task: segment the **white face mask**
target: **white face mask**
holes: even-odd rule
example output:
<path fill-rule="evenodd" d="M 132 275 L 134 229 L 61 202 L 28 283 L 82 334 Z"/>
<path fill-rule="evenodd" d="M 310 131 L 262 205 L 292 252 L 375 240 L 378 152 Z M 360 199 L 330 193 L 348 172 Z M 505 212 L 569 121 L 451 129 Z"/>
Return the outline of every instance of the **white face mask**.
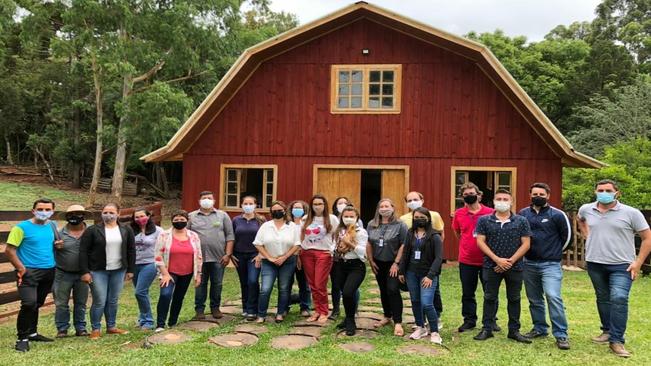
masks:
<path fill-rule="evenodd" d="M 386 209 L 379 209 L 379 212 L 380 216 L 385 217 L 389 217 L 393 214 L 394 210 L 390 208 Z"/>
<path fill-rule="evenodd" d="M 243 203 L 242 208 L 245 214 L 253 213 L 255 209 L 256 205 L 254 204 L 244 204 Z"/>
<path fill-rule="evenodd" d="M 354 224 L 358 221 L 353 217 L 346 217 L 342 218 L 343 223 L 347 226 L 355 225 Z"/>
<path fill-rule="evenodd" d="M 205 198 L 207 199 L 202 199 L 199 201 L 201 208 L 205 209 L 209 209 L 213 207 L 214 205 L 214 200 Z"/>
<path fill-rule="evenodd" d="M 420 207 L 422 207 L 423 201 L 421 200 L 417 200 L 415 201 L 411 201 L 407 203 L 408 208 L 412 210 L 414 210 Z"/>
<path fill-rule="evenodd" d="M 346 203 L 341 203 L 343 204 L 339 204 L 336 206 L 339 213 L 340 213 L 349 205 Z"/>
<path fill-rule="evenodd" d="M 494 206 L 497 211 L 502 213 L 510 211 L 511 207 L 511 203 L 510 202 L 500 201 L 494 201 Z"/>

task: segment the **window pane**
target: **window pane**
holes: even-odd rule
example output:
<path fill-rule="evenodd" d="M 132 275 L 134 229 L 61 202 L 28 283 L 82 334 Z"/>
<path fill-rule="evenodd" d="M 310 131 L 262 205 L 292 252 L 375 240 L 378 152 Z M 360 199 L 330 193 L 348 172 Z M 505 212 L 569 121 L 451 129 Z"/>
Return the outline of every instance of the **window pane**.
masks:
<path fill-rule="evenodd" d="M 227 186 L 227 193 L 232 194 L 237 194 L 237 184 L 235 183 L 228 183 Z"/>
<path fill-rule="evenodd" d="M 349 82 L 350 78 L 350 72 L 348 71 L 339 71 L 339 82 L 341 83 L 345 83 Z"/>
<path fill-rule="evenodd" d="M 506 186 L 510 186 L 510 173 L 499 173 L 498 184 L 501 185 Z"/>
<path fill-rule="evenodd" d="M 346 97 L 340 97 L 338 100 L 338 108 L 349 108 L 349 99 Z"/>
<path fill-rule="evenodd" d="M 456 183 L 458 184 L 462 184 L 466 183 L 465 176 L 466 176 L 465 172 L 456 172 Z"/>
<path fill-rule="evenodd" d="M 379 108 L 380 106 L 380 98 L 378 97 L 370 97 L 368 107 L 371 108 Z"/>
<path fill-rule="evenodd" d="M 339 95 L 342 96 L 349 95 L 350 93 L 350 89 L 349 85 L 345 84 L 346 85 L 340 85 L 339 88 Z"/>
<path fill-rule="evenodd" d="M 383 71 L 382 76 L 382 81 L 385 82 L 393 82 L 394 78 L 394 72 L 392 71 Z"/>
<path fill-rule="evenodd" d="M 352 95 L 362 95 L 362 84 L 360 83 L 354 83 L 353 85 L 352 83 L 351 94 Z"/>
<path fill-rule="evenodd" d="M 383 84 L 382 87 L 382 94 L 386 96 L 393 95 L 393 84 Z"/>
<path fill-rule="evenodd" d="M 369 94 L 372 95 L 379 95 L 380 93 L 380 85 L 378 84 L 370 84 L 369 87 Z"/>
<path fill-rule="evenodd" d="M 362 104 L 362 97 L 352 97 L 351 100 L 351 108 L 361 108 Z"/>
<path fill-rule="evenodd" d="M 391 97 L 383 97 L 382 100 L 382 107 L 385 108 L 392 108 L 393 106 L 393 98 Z"/>
<path fill-rule="evenodd" d="M 234 169 L 228 169 L 227 172 L 228 181 L 236 181 L 237 179 L 237 171 Z"/>
<path fill-rule="evenodd" d="M 265 202 L 265 205 L 267 208 L 270 207 L 273 201 L 273 200 L 271 195 L 267 195 Z"/>
<path fill-rule="evenodd" d="M 267 181 L 269 184 L 273 184 L 273 169 L 266 169 L 266 177 Z"/>
<path fill-rule="evenodd" d="M 370 82 L 379 82 L 380 80 L 380 71 L 371 71 L 370 74 Z"/>
<path fill-rule="evenodd" d="M 357 71 L 352 71 L 352 81 L 355 82 L 361 82 L 363 79 L 363 74 L 361 70 L 355 70 Z"/>
<path fill-rule="evenodd" d="M 227 199 L 226 206 L 232 207 L 236 207 L 237 205 L 237 196 L 235 195 L 227 195 Z"/>

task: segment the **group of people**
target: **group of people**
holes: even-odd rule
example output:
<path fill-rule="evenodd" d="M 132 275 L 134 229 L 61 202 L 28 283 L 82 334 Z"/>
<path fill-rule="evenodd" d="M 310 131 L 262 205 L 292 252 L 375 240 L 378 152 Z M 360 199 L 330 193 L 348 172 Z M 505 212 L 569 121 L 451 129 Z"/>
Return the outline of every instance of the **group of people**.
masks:
<path fill-rule="evenodd" d="M 323 323 L 338 318 L 342 302 L 345 316 L 337 326 L 351 336 L 356 333 L 355 317 L 360 299 L 360 287 L 370 266 L 379 286 L 383 316 L 374 326 L 382 327 L 393 323 L 393 334 L 403 337 L 401 288 L 409 291 L 415 323 L 410 338 L 419 339 L 429 336 L 432 343 L 442 344 L 440 315 L 443 310 L 440 292 L 440 276 L 443 259 L 444 223 L 439 214 L 424 207 L 424 196 L 412 191 L 404 199 L 411 212 L 398 217 L 394 202 L 386 197 L 378 202 L 374 218 L 365 226 L 355 205 L 347 197 L 338 197 L 330 206 L 325 196 L 317 194 L 307 202 L 299 200 L 290 203 L 274 200 L 269 208 L 270 220 L 261 215 L 256 196 L 241 197 L 241 214 L 234 218 L 216 208 L 213 192 L 200 192 L 199 209 L 190 213 L 179 209 L 170 216 L 172 227 L 166 231 L 156 225 L 147 209 L 135 209 L 128 226 L 119 222 L 119 206 L 113 203 L 103 206 L 100 224 L 85 225 L 89 214 L 82 206 L 73 205 L 61 214 L 67 225 L 60 229 L 51 220 L 56 205 L 50 199 L 38 199 L 33 206 L 34 217 L 11 228 L 6 254 L 16 269 L 21 306 L 17 321 L 18 338 L 15 350 L 28 351 L 30 341 L 53 341 L 37 332 L 39 309 L 51 289 L 55 297 L 57 337 L 66 337 L 70 326 L 69 298 L 73 297 L 73 324 L 76 336 L 101 337 L 101 320 L 104 315 L 107 334 L 125 334 L 116 323 L 119 296 L 125 281 L 132 279 L 139 308 L 138 326 L 143 330 L 159 331 L 176 324 L 190 283 L 195 286 L 195 320 L 205 319 L 206 302 L 209 297 L 210 316 L 219 319 L 224 271 L 229 262 L 237 268 L 242 298 L 242 314 L 248 321 L 266 322 L 271 294 L 277 282 L 278 294 L 274 322 L 283 322 L 294 302 L 300 303 L 300 313 L 308 322 Z M 562 275 L 561 259 L 572 238 L 572 228 L 565 213 L 549 205 L 550 187 L 540 182 L 530 187 L 531 204 L 514 214 L 512 193 L 502 189 L 494 192 L 493 209 L 482 204 L 482 191 L 469 182 L 459 189 L 465 205 L 453 215 L 452 228 L 458 239 L 463 324 L 457 330 L 462 333 L 475 328 L 478 320 L 475 293 L 480 282 L 484 295 L 482 327 L 474 339 L 484 341 L 501 329 L 497 323 L 498 295 L 502 279 L 507 284 L 508 338 L 525 344 L 548 334 L 545 300 L 550 314 L 551 330 L 559 349 L 570 349 L 568 327 L 561 292 Z M 595 290 L 602 334 L 592 340 L 610 344 L 611 351 L 620 356 L 630 356 L 624 347 L 629 290 L 651 248 L 651 231 L 640 211 L 619 202 L 617 183 L 605 179 L 594 186 L 598 200 L 579 209 L 580 227 L 587 240 L 586 251 L 587 268 Z M 524 283 L 534 329 L 525 334 L 520 334 L 521 288 Z M 154 318 L 148 289 L 157 277 L 161 288 Z M 92 297 L 90 334 L 86 324 L 86 302 L 90 291 Z M 637 233 L 643 240 L 638 258 L 633 236 Z M 296 280 L 300 292 L 293 302 L 292 286 Z M 330 279 L 333 308 L 329 311 L 328 284 Z"/>

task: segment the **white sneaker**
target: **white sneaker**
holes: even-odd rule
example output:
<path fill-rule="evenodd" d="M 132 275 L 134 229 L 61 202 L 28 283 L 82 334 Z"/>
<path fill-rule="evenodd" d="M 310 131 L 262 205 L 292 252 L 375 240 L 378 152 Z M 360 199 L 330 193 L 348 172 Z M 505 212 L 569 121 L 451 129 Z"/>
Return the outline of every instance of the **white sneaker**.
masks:
<path fill-rule="evenodd" d="M 154 331 L 155 333 L 159 333 L 165 330 L 163 327 L 157 327 Z"/>
<path fill-rule="evenodd" d="M 417 340 L 422 338 L 428 335 L 428 332 L 426 328 L 422 327 L 418 327 L 409 337 L 410 339 Z"/>
<path fill-rule="evenodd" d="M 436 344 L 441 345 L 442 343 L 442 339 L 439 333 L 437 332 L 432 332 L 430 338 L 431 342 Z"/>

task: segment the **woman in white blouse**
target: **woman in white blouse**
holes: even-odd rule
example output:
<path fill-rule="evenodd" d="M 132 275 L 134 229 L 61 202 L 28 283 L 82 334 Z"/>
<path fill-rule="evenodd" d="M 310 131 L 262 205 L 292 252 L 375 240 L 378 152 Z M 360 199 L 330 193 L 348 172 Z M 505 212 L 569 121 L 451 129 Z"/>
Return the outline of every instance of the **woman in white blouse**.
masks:
<path fill-rule="evenodd" d="M 283 201 L 274 201 L 271 206 L 271 215 L 273 220 L 266 222 L 260 226 L 253 243 L 263 258 L 261 269 L 261 286 L 258 304 L 258 317 L 256 322 L 261 323 L 265 321 L 271 293 L 277 277 L 279 291 L 278 296 L 277 313 L 275 319 L 277 323 L 282 322 L 289 309 L 292 280 L 295 271 L 296 263 L 295 253 L 299 250 L 301 242 L 297 225 L 288 219 L 287 206 Z"/>
<path fill-rule="evenodd" d="M 365 263 L 366 259 L 366 246 L 368 239 L 368 235 L 366 231 L 357 224 L 359 217 L 359 213 L 357 209 L 351 206 L 346 206 L 341 213 L 341 222 L 333 236 L 335 243 L 334 256 L 338 259 L 334 261 L 332 273 L 333 281 L 342 292 L 343 302 L 345 313 L 345 320 L 336 327 L 345 330 L 347 336 L 354 336 L 356 328 L 355 317 L 357 304 L 355 296 L 365 277 L 366 271 Z"/>

